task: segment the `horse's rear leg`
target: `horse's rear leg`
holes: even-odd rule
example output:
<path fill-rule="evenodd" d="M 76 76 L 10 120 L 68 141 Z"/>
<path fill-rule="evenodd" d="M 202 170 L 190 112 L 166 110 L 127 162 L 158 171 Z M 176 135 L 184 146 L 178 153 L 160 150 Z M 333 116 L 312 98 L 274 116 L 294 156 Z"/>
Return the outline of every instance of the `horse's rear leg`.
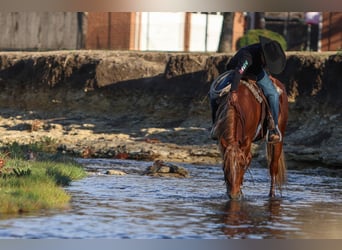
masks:
<path fill-rule="evenodd" d="M 286 169 L 282 148 L 282 143 L 279 143 L 275 144 L 267 144 L 267 157 L 269 165 L 270 170 L 271 182 L 269 194 L 270 197 L 275 197 L 276 189 L 276 185 L 281 191 L 281 187 L 285 180 L 286 173 Z"/>

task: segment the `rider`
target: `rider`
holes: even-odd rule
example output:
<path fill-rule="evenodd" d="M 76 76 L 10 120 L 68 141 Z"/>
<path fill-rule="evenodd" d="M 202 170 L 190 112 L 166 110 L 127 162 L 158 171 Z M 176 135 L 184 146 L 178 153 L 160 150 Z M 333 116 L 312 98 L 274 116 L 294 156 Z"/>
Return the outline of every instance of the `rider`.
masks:
<path fill-rule="evenodd" d="M 228 77 L 231 84 L 230 97 L 232 102 L 237 102 L 238 97 L 237 94 L 237 88 L 242 76 L 247 75 L 255 75 L 257 80 L 257 84 L 261 87 L 269 103 L 274 124 L 274 126 L 269 126 L 269 129 L 267 141 L 273 143 L 281 141 L 281 135 L 278 126 L 279 102 L 279 94 L 265 69 L 267 68 L 270 73 L 277 74 L 282 72 L 286 63 L 286 56 L 280 45 L 277 41 L 271 40 L 265 37 L 259 36 L 259 43 L 246 46 L 240 49 L 230 60 L 226 67 L 227 70 L 233 70 L 233 73 Z M 212 121 L 214 126 L 218 105 L 215 98 L 210 100 L 212 115 Z M 219 86 L 220 89 L 225 86 Z M 215 139 L 214 135 L 213 139 Z"/>

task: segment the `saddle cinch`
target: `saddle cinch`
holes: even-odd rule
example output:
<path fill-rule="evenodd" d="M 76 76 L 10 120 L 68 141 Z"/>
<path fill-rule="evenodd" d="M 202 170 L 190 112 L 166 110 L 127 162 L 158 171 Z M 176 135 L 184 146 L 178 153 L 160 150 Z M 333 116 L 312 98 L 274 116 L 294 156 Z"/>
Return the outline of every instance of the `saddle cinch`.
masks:
<path fill-rule="evenodd" d="M 267 130 L 270 130 L 274 128 L 274 123 L 271 114 L 269 105 L 267 99 L 262 90 L 256 83 L 256 76 L 252 75 L 248 75 L 243 77 L 240 82 L 240 84 L 244 84 L 248 88 L 259 103 L 260 103 L 262 112 L 258 126 L 254 136 L 253 141 L 257 141 L 262 139 L 266 136 Z M 234 70 L 230 70 L 223 73 L 216 78 L 211 85 L 209 93 L 210 99 L 220 99 L 226 96 L 230 92 L 231 86 L 231 75 Z M 278 92 L 282 91 L 274 84 Z M 272 80 L 273 84 L 275 82 Z"/>

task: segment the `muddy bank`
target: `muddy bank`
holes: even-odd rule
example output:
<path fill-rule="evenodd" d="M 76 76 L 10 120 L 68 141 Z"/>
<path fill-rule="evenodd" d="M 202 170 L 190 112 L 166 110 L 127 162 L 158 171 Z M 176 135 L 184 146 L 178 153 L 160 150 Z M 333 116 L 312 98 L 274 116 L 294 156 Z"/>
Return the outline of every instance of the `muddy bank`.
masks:
<path fill-rule="evenodd" d="M 193 162 L 210 163 L 220 163 L 220 156 L 214 141 L 208 139 L 207 129 L 210 125 L 210 113 L 207 95 L 211 81 L 224 70 L 224 65 L 231 55 L 219 54 L 190 53 L 127 52 L 121 51 L 55 51 L 50 52 L 0 52 L 0 85 L 2 90 L 0 94 L 0 141 L 2 145 L 15 141 L 24 144 L 48 138 L 53 140 L 58 144 L 61 151 L 84 157 L 104 157 Z M 342 82 L 342 55 L 334 53 L 289 53 L 285 71 L 277 77 L 286 85 L 290 103 L 290 116 L 285 142 L 285 152 L 289 161 L 313 164 L 322 164 L 338 167 L 342 166 L 341 150 L 342 146 L 341 110 Z M 256 159 L 263 161 L 263 143 L 258 143 L 253 146 Z"/>

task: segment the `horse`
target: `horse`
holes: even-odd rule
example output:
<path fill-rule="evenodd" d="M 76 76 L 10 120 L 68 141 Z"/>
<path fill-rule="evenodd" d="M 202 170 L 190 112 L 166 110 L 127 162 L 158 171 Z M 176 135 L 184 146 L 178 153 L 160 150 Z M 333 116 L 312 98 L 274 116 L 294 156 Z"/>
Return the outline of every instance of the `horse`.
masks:
<path fill-rule="evenodd" d="M 253 79 L 242 79 L 237 90 L 238 99 L 237 103 L 231 102 L 229 92 L 218 100 L 219 107 L 218 107 L 215 126 L 219 149 L 223 160 L 223 170 L 228 196 L 232 199 L 240 199 L 242 195 L 241 187 L 243 183 L 244 174 L 249 167 L 252 159 L 251 148 L 252 143 L 257 141 L 264 140 L 266 136 L 267 126 L 267 119 L 269 110 L 267 101 L 261 90 Z M 279 92 L 279 111 L 278 126 L 282 136 L 282 140 L 276 144 L 266 143 L 266 155 L 271 181 L 269 193 L 269 197 L 275 197 L 277 187 L 281 193 L 281 188 L 286 180 L 286 164 L 283 149 L 283 140 L 285 133 L 288 117 L 288 100 L 285 87 L 277 78 L 269 76 Z"/>

